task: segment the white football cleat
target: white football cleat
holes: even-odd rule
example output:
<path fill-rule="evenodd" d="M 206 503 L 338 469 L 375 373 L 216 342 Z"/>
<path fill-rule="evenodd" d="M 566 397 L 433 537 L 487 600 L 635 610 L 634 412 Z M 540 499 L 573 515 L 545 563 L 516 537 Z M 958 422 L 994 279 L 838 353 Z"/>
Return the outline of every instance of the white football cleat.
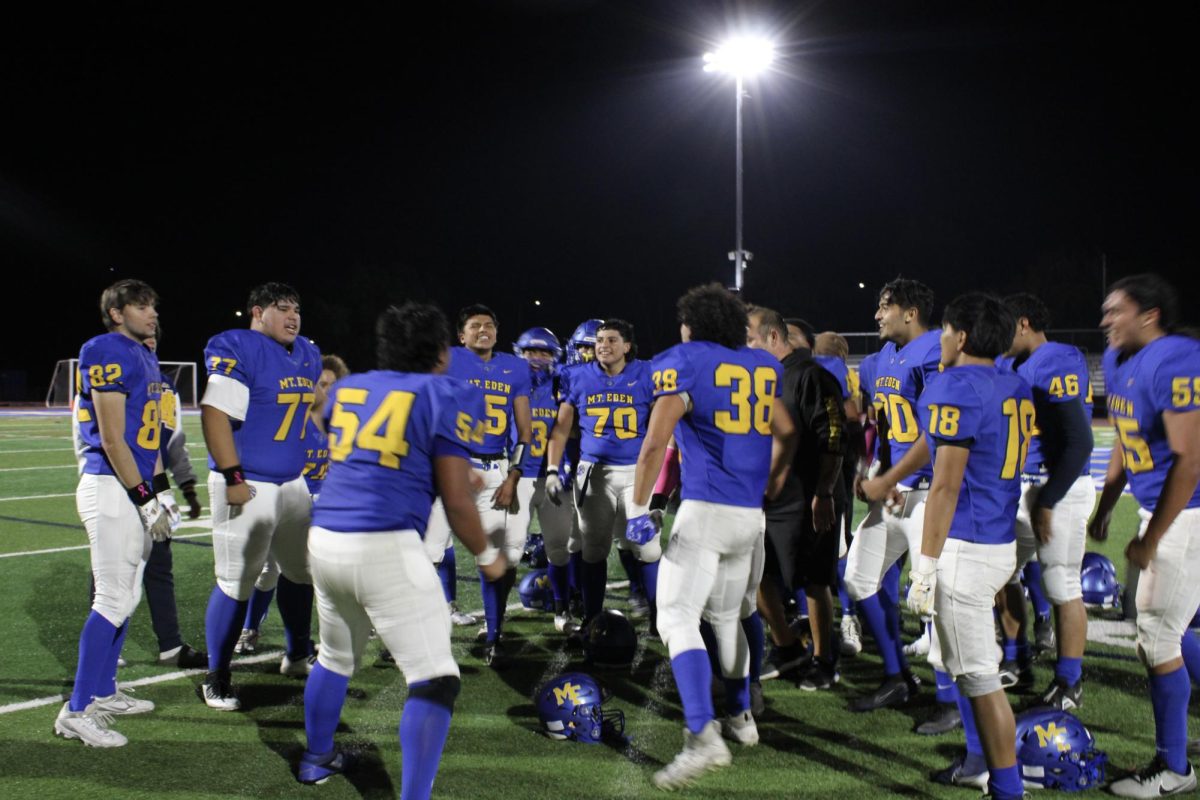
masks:
<path fill-rule="evenodd" d="M 89 708 L 111 715 L 130 715 L 146 713 L 154 710 L 155 705 L 152 701 L 139 699 L 133 697 L 118 688 L 113 695 L 95 698 Z"/>
<path fill-rule="evenodd" d="M 912 657 L 923 657 L 928 655 L 931 645 L 929 624 L 925 626 L 921 637 L 913 642 L 904 646 L 903 649 L 905 656 Z"/>
<path fill-rule="evenodd" d="M 196 687 L 197 695 L 205 702 L 207 706 L 216 710 L 227 711 L 235 711 L 240 709 L 240 701 L 229 680 L 223 680 L 214 673 L 209 673 L 204 681 Z"/>
<path fill-rule="evenodd" d="M 108 748 L 124 746 L 128 741 L 126 737 L 108 727 L 111 718 L 107 713 L 95 711 L 91 705 L 82 712 L 70 712 L 69 701 L 63 705 L 56 719 L 54 727 L 55 733 L 68 739 L 79 739 L 87 746 Z"/>
<path fill-rule="evenodd" d="M 851 657 L 857 656 L 862 650 L 861 623 L 855 615 L 843 615 L 841 622 L 841 641 L 840 652 L 842 656 Z"/>
<path fill-rule="evenodd" d="M 280 674 L 293 677 L 306 677 L 312 672 L 317 660 L 316 654 L 294 660 L 284 655 L 280 665 Z"/>
<path fill-rule="evenodd" d="M 1134 775 L 1110 784 L 1109 789 L 1115 796 L 1138 798 L 1154 798 L 1192 792 L 1197 786 L 1197 779 L 1194 771 L 1189 762 L 1187 774 L 1180 774 L 1173 771 L 1157 756 L 1149 765 Z"/>
<path fill-rule="evenodd" d="M 687 785 L 705 772 L 727 766 L 732 762 L 732 756 L 721 735 L 721 725 L 715 720 L 710 720 L 700 734 L 694 734 L 684 728 L 684 748 L 667 766 L 655 773 L 652 779 L 655 786 L 660 789 L 671 791 Z"/>
<path fill-rule="evenodd" d="M 462 611 L 458 607 L 456 603 L 450 602 L 449 607 L 452 624 L 458 626 L 467 626 L 476 624 L 478 620 L 475 616 Z"/>
<path fill-rule="evenodd" d="M 759 736 L 755 721 L 751 711 L 747 710 L 740 714 L 727 716 L 722 721 L 722 733 L 724 737 L 745 746 L 755 746 L 759 741 Z"/>
<path fill-rule="evenodd" d="M 259 631 L 256 629 L 247 629 L 243 628 L 234 649 L 235 654 L 242 654 L 246 655 L 253 654 L 257 651 L 257 645 L 259 638 Z"/>

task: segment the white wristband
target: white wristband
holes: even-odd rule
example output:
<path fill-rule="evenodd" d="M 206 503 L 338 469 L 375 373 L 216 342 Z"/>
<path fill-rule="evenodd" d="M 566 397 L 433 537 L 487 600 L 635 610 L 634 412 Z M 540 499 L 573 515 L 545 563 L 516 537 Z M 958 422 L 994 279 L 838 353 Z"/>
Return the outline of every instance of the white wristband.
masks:
<path fill-rule="evenodd" d="M 547 474 L 555 473 L 556 474 L 559 470 L 559 466 L 555 464 L 549 464 L 549 462 L 546 466 L 546 470 Z"/>
<path fill-rule="evenodd" d="M 923 574 L 928 574 L 936 572 L 936 570 L 938 559 L 929 557 L 922 554 L 919 559 L 916 572 Z"/>
<path fill-rule="evenodd" d="M 488 566 L 495 562 L 499 556 L 500 552 L 499 548 L 494 546 L 489 543 L 486 548 L 475 557 L 477 566 L 484 567 Z"/>
<path fill-rule="evenodd" d="M 632 519 L 649 514 L 650 509 L 648 504 L 644 505 L 633 503 L 627 508 L 627 518 Z"/>

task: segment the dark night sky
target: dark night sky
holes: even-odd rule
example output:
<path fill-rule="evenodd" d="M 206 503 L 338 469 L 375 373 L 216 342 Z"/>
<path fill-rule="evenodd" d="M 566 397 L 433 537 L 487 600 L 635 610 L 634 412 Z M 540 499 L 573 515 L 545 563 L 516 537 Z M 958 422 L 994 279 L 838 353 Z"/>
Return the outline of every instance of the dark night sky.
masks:
<path fill-rule="evenodd" d="M 411 297 L 438 301 L 451 313 L 466 302 L 486 301 L 500 313 L 504 346 L 527 326 L 546 323 L 564 337 L 586 316 L 627 316 L 651 350 L 674 341 L 673 299 L 691 284 L 732 278 L 734 121 L 732 82 L 701 72 L 699 56 L 741 20 L 777 34 L 782 49 L 776 72 L 753 87 L 746 108 L 746 246 L 756 254 L 745 284 L 748 298 L 804 315 L 822 328 L 868 330 L 878 285 L 900 272 L 927 281 L 943 300 L 971 287 L 1043 292 L 1061 326 L 1095 327 L 1104 258 L 1109 278 L 1154 268 L 1184 289 L 1197 269 L 1198 170 L 1193 21 L 1182 4 L 861 2 L 750 3 L 526 1 L 397 5 L 398 11 L 218 11 L 177 3 L 165 9 L 96 3 L 6 25 L 0 54 L 0 246 L 11 302 L 38 314 L 34 343 L 4 349 L 1 368 L 27 370 L 30 395 L 43 396 L 53 364 L 100 330 L 96 299 L 118 277 L 142 277 L 163 295 L 164 360 L 198 360 L 208 335 L 243 323 L 232 315 L 254 283 L 283 279 L 303 294 L 304 332 L 360 369 L 370 366 L 372 318 L 388 302 Z"/>

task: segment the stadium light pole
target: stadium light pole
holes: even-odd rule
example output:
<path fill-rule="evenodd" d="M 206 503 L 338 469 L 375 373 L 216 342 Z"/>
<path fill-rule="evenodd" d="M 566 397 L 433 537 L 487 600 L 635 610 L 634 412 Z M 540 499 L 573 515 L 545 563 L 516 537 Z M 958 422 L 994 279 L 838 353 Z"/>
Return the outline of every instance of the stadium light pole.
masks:
<path fill-rule="evenodd" d="M 743 272 L 747 261 L 752 258 L 752 254 L 745 250 L 743 240 L 743 211 L 744 199 L 742 106 L 745 95 L 744 80 L 765 71 L 774 59 L 774 45 L 768 39 L 744 36 L 731 39 L 720 46 L 716 52 L 704 53 L 704 71 L 732 74 L 736 81 L 736 100 L 735 109 L 736 129 L 735 250 L 729 256 L 735 263 L 735 276 L 734 289 L 740 293 L 743 283 Z"/>

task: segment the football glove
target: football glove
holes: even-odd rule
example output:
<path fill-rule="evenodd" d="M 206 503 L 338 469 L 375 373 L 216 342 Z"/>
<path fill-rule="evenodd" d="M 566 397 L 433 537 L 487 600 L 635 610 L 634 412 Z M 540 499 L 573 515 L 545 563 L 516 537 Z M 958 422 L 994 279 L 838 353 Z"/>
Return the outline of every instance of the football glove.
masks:
<path fill-rule="evenodd" d="M 134 487 L 127 490 L 127 494 L 137 507 L 140 519 L 145 532 L 149 534 L 154 541 L 163 541 L 170 537 L 170 526 L 169 517 L 159 501 L 153 487 L 149 481 L 144 481 Z"/>
<path fill-rule="evenodd" d="M 910 586 L 907 597 L 907 605 L 910 610 L 921 616 L 928 617 L 934 614 L 934 601 L 937 578 L 936 571 L 937 559 L 921 555 L 910 573 Z"/>
<path fill-rule="evenodd" d="M 628 520 L 626 530 L 626 539 L 640 546 L 649 542 L 658 534 L 661 527 L 661 511 L 657 514 L 645 513 Z"/>
<path fill-rule="evenodd" d="M 194 481 L 188 481 L 180 486 L 186 501 L 189 507 L 188 516 L 189 519 L 196 519 L 200 517 L 202 512 L 202 507 L 197 494 Z"/>
<path fill-rule="evenodd" d="M 171 490 L 157 494 L 157 498 L 165 513 L 167 520 L 169 532 L 167 538 L 177 530 L 181 523 L 181 514 L 176 500 Z"/>
<path fill-rule="evenodd" d="M 545 489 L 547 497 L 556 505 L 561 505 L 561 500 L 560 496 L 563 490 L 562 482 L 560 480 L 557 468 L 548 469 L 545 481 Z"/>

